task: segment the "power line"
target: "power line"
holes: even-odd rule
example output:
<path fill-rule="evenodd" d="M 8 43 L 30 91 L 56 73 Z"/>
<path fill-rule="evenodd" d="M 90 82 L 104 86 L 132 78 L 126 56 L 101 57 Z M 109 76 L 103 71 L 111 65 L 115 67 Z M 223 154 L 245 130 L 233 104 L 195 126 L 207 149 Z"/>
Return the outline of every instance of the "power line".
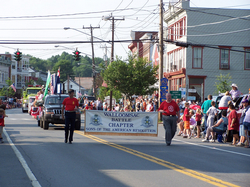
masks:
<path fill-rule="evenodd" d="M 178 7 L 176 6 L 173 7 L 183 10 L 197 12 L 207 14 L 219 16 L 223 17 L 236 18 L 236 17 L 228 15 L 221 14 L 209 12 L 203 11 L 199 9 L 199 10 L 196 8 L 192 8 L 194 9 L 190 8 L 190 10 L 188 7 L 187 9 Z M 250 21 L 250 19 L 242 18 L 238 18 L 240 19 L 248 21 Z M 205 8 L 207 9 L 203 9 L 206 10 L 211 10 L 209 8 Z"/>
<path fill-rule="evenodd" d="M 40 18 L 53 17 L 57 17 L 74 16 L 79 15 L 98 14 L 108 12 L 113 12 L 127 10 L 135 10 L 139 9 L 139 12 L 142 8 L 140 7 L 138 8 L 130 8 L 122 9 L 112 10 L 108 10 L 93 12 L 76 13 L 68 14 L 63 14 L 51 15 L 35 16 L 14 16 L 0 17 L 0 19 L 16 19 L 31 18 L 29 19 L 34 18 Z M 151 6 L 147 6 L 150 7 L 151 7 Z M 155 5 L 151 5 L 153 6 Z M 63 19 L 65 19 L 64 17 Z"/>

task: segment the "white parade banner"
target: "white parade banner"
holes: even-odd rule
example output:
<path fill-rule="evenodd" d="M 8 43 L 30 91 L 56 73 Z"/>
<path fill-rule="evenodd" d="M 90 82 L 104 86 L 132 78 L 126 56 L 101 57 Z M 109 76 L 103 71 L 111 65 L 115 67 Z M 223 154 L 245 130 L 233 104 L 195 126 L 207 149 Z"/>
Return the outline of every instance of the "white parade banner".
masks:
<path fill-rule="evenodd" d="M 84 132 L 85 134 L 106 135 L 113 135 L 134 136 L 158 136 L 158 112 L 119 112 L 91 110 L 85 110 L 85 119 Z"/>

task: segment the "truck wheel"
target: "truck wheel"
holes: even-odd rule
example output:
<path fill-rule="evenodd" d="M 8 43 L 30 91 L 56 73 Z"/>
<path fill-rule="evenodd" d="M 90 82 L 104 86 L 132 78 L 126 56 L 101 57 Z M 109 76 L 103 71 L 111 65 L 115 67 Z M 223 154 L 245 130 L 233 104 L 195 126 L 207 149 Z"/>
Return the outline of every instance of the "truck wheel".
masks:
<path fill-rule="evenodd" d="M 75 130 L 80 130 L 81 128 L 81 121 L 77 121 L 75 124 Z"/>
<path fill-rule="evenodd" d="M 41 118 L 40 121 L 40 127 L 43 128 L 43 118 Z"/>
<path fill-rule="evenodd" d="M 48 130 L 49 126 L 49 122 L 45 121 L 43 123 L 43 128 L 44 130 Z"/>

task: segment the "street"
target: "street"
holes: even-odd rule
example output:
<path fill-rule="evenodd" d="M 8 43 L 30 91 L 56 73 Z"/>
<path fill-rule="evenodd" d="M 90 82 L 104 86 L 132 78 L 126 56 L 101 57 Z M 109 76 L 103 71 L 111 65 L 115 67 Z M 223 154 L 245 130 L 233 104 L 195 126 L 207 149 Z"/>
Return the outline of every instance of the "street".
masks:
<path fill-rule="evenodd" d="M 49 128 L 49 130 L 44 130 L 37 126 L 36 120 L 26 113 L 22 113 L 20 108 L 6 111 L 8 118 L 5 118 L 5 129 L 13 144 L 11 145 L 8 141 L 5 132 L 3 135 L 5 142 L 0 145 L 0 187 L 17 187 L 40 186 L 44 187 L 89 186 L 117 186 L 125 187 L 154 186 L 158 187 L 165 186 L 183 186 L 187 187 L 200 186 L 206 187 L 213 186 L 236 186 L 249 187 L 250 181 L 250 149 L 238 147 L 232 147 L 227 144 L 215 143 L 206 143 L 200 141 L 203 139 L 184 139 L 181 137 L 175 136 L 172 142 L 171 146 L 166 146 L 164 138 L 164 130 L 162 124 L 159 124 L 159 130 L 158 137 L 132 136 L 100 136 L 84 135 L 83 126 L 84 126 L 82 114 L 82 130 L 75 131 L 73 144 L 64 144 L 64 129 L 62 125 L 57 125 Z M 18 159 L 18 157 L 11 147 L 16 147 L 27 166 L 23 166 Z M 34 177 L 32 181 L 29 177 L 28 169 Z"/>

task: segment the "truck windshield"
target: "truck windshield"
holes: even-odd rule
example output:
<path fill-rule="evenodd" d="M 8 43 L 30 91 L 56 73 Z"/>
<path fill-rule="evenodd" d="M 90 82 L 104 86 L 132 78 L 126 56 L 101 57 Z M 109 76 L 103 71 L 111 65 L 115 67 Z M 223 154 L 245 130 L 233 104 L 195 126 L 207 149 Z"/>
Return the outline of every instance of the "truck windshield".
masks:
<path fill-rule="evenodd" d="M 57 97 L 48 97 L 45 102 L 46 105 L 58 105 L 62 104 L 63 100 L 68 97 L 61 97 L 59 100 L 59 96 Z"/>
<path fill-rule="evenodd" d="M 37 92 L 41 90 L 40 88 L 38 89 L 27 89 L 27 95 L 33 94 L 37 94 Z"/>

